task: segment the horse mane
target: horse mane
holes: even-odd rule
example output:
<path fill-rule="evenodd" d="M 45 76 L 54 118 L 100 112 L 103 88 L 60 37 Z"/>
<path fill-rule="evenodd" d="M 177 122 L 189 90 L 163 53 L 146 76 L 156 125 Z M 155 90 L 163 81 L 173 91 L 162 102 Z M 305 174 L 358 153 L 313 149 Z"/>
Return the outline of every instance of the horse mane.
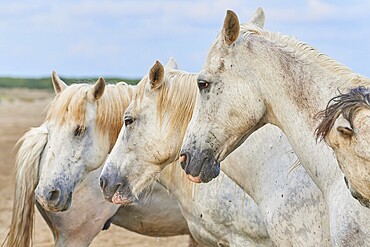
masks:
<path fill-rule="evenodd" d="M 315 131 L 316 139 L 324 139 L 330 131 L 339 115 L 342 114 L 345 119 L 349 121 L 349 122 L 352 127 L 354 116 L 357 110 L 362 107 L 370 108 L 370 88 L 361 86 L 359 87 L 353 88 L 347 93 L 343 93 L 331 99 L 328 103 L 326 109 L 318 113 L 317 117 L 322 119 L 322 120 Z"/>
<path fill-rule="evenodd" d="M 134 90 L 134 87 L 121 82 L 115 85 L 108 85 L 105 87 L 105 91 L 102 97 L 97 101 L 96 124 L 97 130 L 104 135 L 108 135 L 112 148 L 117 138 L 123 123 L 122 117 L 124 112 L 132 98 Z M 83 130 L 86 125 L 85 121 L 86 117 L 86 113 L 87 95 L 92 86 L 91 84 L 73 84 L 55 96 L 48 109 L 46 121 L 53 121 L 60 126 L 68 122 L 73 122 Z"/>
<path fill-rule="evenodd" d="M 273 43 L 279 48 L 287 53 L 294 54 L 297 59 L 304 58 L 306 59 L 310 58 L 322 67 L 327 69 L 329 71 L 335 73 L 346 81 L 345 85 L 340 85 L 345 88 L 349 85 L 362 85 L 366 83 L 369 85 L 370 81 L 368 78 L 358 74 L 352 71 L 352 70 L 333 59 L 317 50 L 317 49 L 306 43 L 298 40 L 291 36 L 284 35 L 280 33 L 276 32 L 272 32 L 263 30 L 257 26 L 251 23 L 246 23 L 241 25 L 241 36 L 244 40 L 251 36 L 255 36 L 262 37 L 266 40 Z"/>
<path fill-rule="evenodd" d="M 179 136 L 184 136 L 187 126 L 191 119 L 196 100 L 197 92 L 197 74 L 189 73 L 178 70 L 173 70 L 169 71 L 165 71 L 165 75 L 161 85 L 156 91 L 158 92 L 157 103 L 157 109 L 158 113 L 157 116 L 162 126 L 166 114 L 171 113 L 166 124 L 169 129 L 168 135 L 170 135 L 174 132 L 180 130 Z M 135 102 L 133 110 L 134 112 L 136 107 L 138 107 L 137 103 L 141 102 L 148 84 L 149 84 L 149 79 L 147 75 L 138 83 L 138 87 L 133 102 Z"/>
<path fill-rule="evenodd" d="M 38 182 L 38 173 L 41 156 L 46 145 L 48 132 L 45 126 L 42 125 L 37 128 L 33 128 L 24 134 L 17 143 L 16 145 L 22 143 L 16 156 L 15 166 L 16 170 L 15 189 L 14 195 L 12 216 L 10 228 L 6 238 L 3 244 L 10 247 L 17 246 L 22 246 L 27 247 L 32 245 L 32 241 L 34 222 L 34 191 Z"/>

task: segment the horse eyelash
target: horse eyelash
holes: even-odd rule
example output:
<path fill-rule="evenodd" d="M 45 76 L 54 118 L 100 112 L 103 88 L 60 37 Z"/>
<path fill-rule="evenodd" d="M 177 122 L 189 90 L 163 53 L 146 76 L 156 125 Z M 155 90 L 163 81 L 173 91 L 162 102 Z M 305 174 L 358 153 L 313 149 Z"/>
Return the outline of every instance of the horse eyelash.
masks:
<path fill-rule="evenodd" d="M 83 134 L 86 129 L 86 128 L 80 125 L 77 125 L 77 127 L 74 132 L 74 135 L 75 137 L 80 136 Z"/>

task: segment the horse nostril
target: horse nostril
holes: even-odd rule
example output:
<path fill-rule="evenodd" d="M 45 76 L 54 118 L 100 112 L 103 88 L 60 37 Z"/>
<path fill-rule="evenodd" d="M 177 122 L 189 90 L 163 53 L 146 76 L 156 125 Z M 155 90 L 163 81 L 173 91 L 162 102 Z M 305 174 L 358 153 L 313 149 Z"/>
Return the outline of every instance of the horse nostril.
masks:
<path fill-rule="evenodd" d="M 186 162 L 187 156 L 186 158 L 186 154 L 181 154 L 179 160 L 179 162 Z"/>
<path fill-rule="evenodd" d="M 100 188 L 103 189 L 106 187 L 106 179 L 102 177 L 101 176 L 99 180 L 100 182 Z"/>
<path fill-rule="evenodd" d="M 120 183 L 117 183 L 115 188 L 114 191 L 115 193 L 119 188 L 120 187 L 124 184 Z"/>
<path fill-rule="evenodd" d="M 48 193 L 48 197 L 49 197 L 48 199 L 49 201 L 58 202 L 60 197 L 60 191 L 58 189 L 54 189 L 56 190 L 53 190 Z"/>
<path fill-rule="evenodd" d="M 185 169 L 187 162 L 188 159 L 186 153 L 182 153 L 184 154 L 180 154 L 180 158 L 179 161 L 182 168 L 183 169 Z"/>

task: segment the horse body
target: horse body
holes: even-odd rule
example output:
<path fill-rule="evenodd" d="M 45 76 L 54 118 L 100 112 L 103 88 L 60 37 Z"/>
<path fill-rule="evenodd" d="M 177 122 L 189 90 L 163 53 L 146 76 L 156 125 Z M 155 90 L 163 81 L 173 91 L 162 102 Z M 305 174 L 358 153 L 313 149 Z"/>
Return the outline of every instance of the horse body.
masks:
<path fill-rule="evenodd" d="M 296 154 L 307 172 L 323 193 L 329 211 L 331 239 L 335 246 L 365 246 L 370 244 L 370 217 L 368 209 L 360 205 L 351 195 L 345 185 L 343 176 L 331 149 L 322 143 L 316 143 L 314 132 L 317 125 L 316 113 L 325 108 L 326 102 L 335 95 L 337 88 L 347 88 L 349 83 L 353 84 L 366 81 L 346 68 L 327 57 L 306 44 L 298 42 L 291 38 L 274 33 L 264 32 L 257 20 L 265 17 L 260 9 L 251 22 L 240 26 L 237 16 L 230 10 L 226 16 L 223 30 L 210 49 L 207 59 L 198 78 L 198 84 L 201 95 L 184 141 L 182 151 L 184 168 L 191 179 L 207 182 L 217 175 L 219 163 L 254 131 L 267 123 L 271 123 L 283 130 Z M 239 37 L 240 27 L 242 31 Z"/>
<path fill-rule="evenodd" d="M 134 195 L 141 192 L 140 188 L 146 187 L 150 180 L 172 161 L 176 160 L 182 138 L 193 111 L 197 96 L 196 75 L 176 70 L 168 65 L 163 69 L 157 62 L 152 68 L 150 74 L 138 84 L 138 93 L 125 113 L 125 125 L 116 144 L 106 162 L 101 176 L 104 194 L 108 200 L 117 200 L 122 204 L 134 200 Z M 250 195 L 255 199 L 262 213 L 260 217 L 264 222 L 273 243 L 277 246 L 326 246 L 330 244 L 328 216 L 322 194 L 305 172 L 300 167 L 288 175 L 289 168 L 298 159 L 291 151 L 288 141 L 277 128 L 269 127 L 266 131 L 262 130 L 255 134 L 251 140 L 247 140 L 239 149 L 222 162 L 225 172 Z M 243 233 L 245 244 L 252 236 L 249 229 L 252 224 L 249 217 L 256 218 L 255 210 L 243 208 L 244 216 L 239 213 L 229 201 L 236 201 L 229 195 L 240 194 L 226 176 L 222 175 L 222 180 L 212 181 L 211 189 L 203 185 L 195 187 L 193 200 L 181 194 L 181 186 L 187 185 L 182 176 L 171 177 L 167 167 L 159 177 L 160 181 L 174 194 L 179 201 L 184 215 L 188 222 L 193 236 L 203 236 L 204 244 L 215 242 L 219 233 L 231 237 L 226 240 L 232 245 L 233 238 L 236 233 Z M 234 229 L 225 228 L 230 220 L 235 218 Z M 271 137 L 271 143 L 267 145 L 264 141 L 266 137 Z M 200 198 L 207 198 L 207 200 L 194 205 Z M 210 217 L 205 223 L 208 215 L 220 215 L 219 218 Z M 213 190 L 217 190 L 218 197 L 213 198 Z M 246 196 L 246 202 L 253 201 Z M 204 233 L 207 228 L 210 233 Z M 229 208 L 225 211 L 220 209 Z"/>
<path fill-rule="evenodd" d="M 105 128 L 109 134 L 105 138 L 101 133 L 96 135 L 93 129 L 94 123 L 91 118 L 94 118 L 93 106 L 85 107 L 84 101 L 91 91 L 91 88 L 96 88 L 96 86 L 82 85 L 69 86 L 69 93 L 77 93 L 66 98 L 66 102 L 59 102 L 59 109 L 65 110 L 64 114 L 55 114 L 55 118 L 62 117 L 65 128 L 55 130 L 55 122 L 50 124 L 48 120 L 38 128 L 34 128 L 27 132 L 20 140 L 22 144 L 17 154 L 16 165 L 16 185 L 12 219 L 9 233 L 6 242 L 7 246 L 29 246 L 32 240 L 33 228 L 35 190 L 36 186 L 53 188 L 53 182 L 57 181 L 58 193 L 62 194 L 61 185 L 73 192 L 70 196 L 69 203 L 62 205 L 54 204 L 55 200 L 45 201 L 43 196 L 36 203 L 39 210 L 52 231 L 54 236 L 56 246 L 88 246 L 93 239 L 110 221 L 127 229 L 140 233 L 159 237 L 189 234 L 187 223 L 182 216 L 176 200 L 160 185 L 154 185 L 152 194 L 147 198 L 143 198 L 129 207 L 121 208 L 105 201 L 99 188 L 98 179 L 102 166 L 97 162 L 106 158 L 111 143 L 118 133 L 116 128 Z M 115 115 L 123 112 L 132 93 L 132 87 L 125 84 L 119 84 L 107 89 L 105 94 L 111 94 L 117 98 L 107 101 L 121 107 L 121 111 L 114 111 L 114 106 L 108 106 L 109 111 L 104 113 L 99 104 L 108 103 L 96 101 L 95 107 L 97 111 L 97 126 L 105 126 L 103 120 L 110 120 L 122 126 L 122 121 L 115 122 L 121 116 L 114 116 L 113 119 L 105 114 Z M 78 113 L 84 115 L 83 111 L 88 110 L 87 116 L 90 125 L 85 124 L 86 135 L 81 145 L 83 149 L 71 150 L 67 147 L 60 153 L 50 145 L 56 146 L 55 137 L 49 136 L 61 134 L 65 141 L 68 135 L 72 141 L 67 141 L 63 144 L 73 143 L 73 139 L 81 138 L 82 133 L 76 130 L 77 124 L 70 119 L 66 119 L 77 109 L 82 109 Z M 67 87 L 53 72 L 53 84 L 57 95 L 53 105 L 59 100 L 64 100 L 61 95 Z M 65 162 L 49 164 L 50 160 L 55 160 L 58 155 L 64 156 Z M 47 211 L 42 206 L 54 209 L 69 209 L 62 212 Z M 87 146 L 94 146 L 93 142 L 100 142 L 94 145 L 99 148 L 88 148 Z M 83 162 L 89 155 L 93 157 L 87 162 Z M 160 209 L 164 206 L 168 210 L 164 212 Z M 71 154 L 66 154 L 65 150 L 70 150 Z M 70 134 L 64 129 L 71 129 Z M 79 95 L 83 99 L 76 99 Z M 91 154 L 94 150 L 98 154 Z M 58 130 L 68 134 L 59 133 Z M 49 120 L 53 118 L 49 114 Z M 48 111 L 57 110 L 53 108 Z M 114 87 L 118 87 L 116 92 Z M 53 143 L 48 143 L 53 139 Z M 63 150 L 63 145 L 59 147 Z M 82 93 L 78 93 L 82 89 Z"/>

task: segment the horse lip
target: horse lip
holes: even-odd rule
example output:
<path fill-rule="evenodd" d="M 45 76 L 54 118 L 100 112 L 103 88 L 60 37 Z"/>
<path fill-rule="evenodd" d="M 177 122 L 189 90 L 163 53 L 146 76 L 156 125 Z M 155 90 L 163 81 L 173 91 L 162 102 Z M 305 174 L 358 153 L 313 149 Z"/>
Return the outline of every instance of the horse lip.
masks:
<path fill-rule="evenodd" d="M 201 183 L 201 181 L 200 176 L 195 177 L 191 176 L 193 175 L 187 174 L 188 179 L 193 182 L 196 183 Z"/>
<path fill-rule="evenodd" d="M 115 204 L 127 205 L 130 204 L 134 201 L 133 196 L 131 190 L 129 186 L 126 186 L 120 185 L 116 190 L 111 198 L 111 202 Z"/>
<path fill-rule="evenodd" d="M 125 195 L 118 191 L 116 191 L 113 196 L 111 200 L 112 202 L 112 203 L 116 204 L 127 205 L 132 203 L 133 202 L 132 197 L 131 195 Z"/>

